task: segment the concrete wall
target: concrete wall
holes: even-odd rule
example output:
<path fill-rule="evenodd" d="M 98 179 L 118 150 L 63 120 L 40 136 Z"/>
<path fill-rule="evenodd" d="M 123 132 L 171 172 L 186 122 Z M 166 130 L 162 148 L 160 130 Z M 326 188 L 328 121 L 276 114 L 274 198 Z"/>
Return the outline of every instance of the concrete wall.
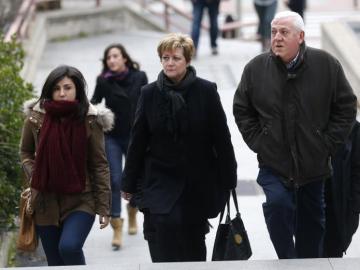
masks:
<path fill-rule="evenodd" d="M 91 35 L 118 30 L 129 30 L 133 29 L 152 30 L 160 30 L 157 26 L 151 23 L 137 13 L 127 5 L 120 5 L 122 6 L 97 8 L 84 10 L 66 11 L 59 11 L 46 14 L 47 20 L 47 27 L 48 39 L 51 40 L 58 39 L 64 37 L 76 37 L 80 35 Z"/>
<path fill-rule="evenodd" d="M 26 59 L 22 73 L 22 77 L 29 82 L 33 82 L 37 65 L 42 55 L 42 53 L 48 41 L 80 37 L 86 35 L 92 35 L 109 32 L 123 30 L 129 30 L 136 29 L 141 30 L 164 31 L 161 27 L 149 21 L 137 10 L 132 6 L 125 3 L 120 5 L 76 10 L 62 10 L 39 13 L 31 24 L 29 31 L 29 38 L 23 42 L 26 53 Z"/>
<path fill-rule="evenodd" d="M 346 22 L 332 22 L 330 23 L 326 23 L 322 25 L 322 48 L 334 55 L 341 63 L 343 67 L 347 77 L 354 91 L 360 100 L 360 41 L 351 28 Z"/>
<path fill-rule="evenodd" d="M 9 252 L 9 248 L 12 242 L 13 240 L 14 242 L 15 233 L 11 231 L 12 232 L 6 232 L 0 231 L 0 268 L 2 267 L 6 267 L 7 265 L 8 258 Z"/>

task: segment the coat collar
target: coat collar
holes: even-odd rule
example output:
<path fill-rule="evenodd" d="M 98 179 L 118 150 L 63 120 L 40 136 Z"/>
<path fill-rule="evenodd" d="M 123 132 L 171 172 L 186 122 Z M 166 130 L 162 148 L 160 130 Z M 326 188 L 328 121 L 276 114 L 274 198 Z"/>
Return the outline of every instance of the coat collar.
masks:
<path fill-rule="evenodd" d="M 304 40 L 304 42 L 300 45 L 300 49 L 296 64 L 294 65 L 293 70 L 295 70 L 299 68 L 304 62 L 305 54 L 306 56 L 307 47 Z M 286 69 L 286 66 L 281 59 L 281 58 L 275 55 L 271 49 L 270 51 L 270 57 L 276 62 L 282 66 Z"/>
<path fill-rule="evenodd" d="M 90 103 L 87 115 L 90 117 L 95 117 L 97 122 L 103 127 L 103 131 L 106 132 L 110 131 L 113 127 L 114 125 L 114 116 L 113 112 L 109 109 L 102 103 L 95 105 L 94 105 Z M 28 118 L 33 112 L 44 115 L 45 113 L 44 109 L 40 107 L 40 104 L 38 99 L 34 98 L 24 102 L 23 107 L 23 111 L 24 113 Z"/>

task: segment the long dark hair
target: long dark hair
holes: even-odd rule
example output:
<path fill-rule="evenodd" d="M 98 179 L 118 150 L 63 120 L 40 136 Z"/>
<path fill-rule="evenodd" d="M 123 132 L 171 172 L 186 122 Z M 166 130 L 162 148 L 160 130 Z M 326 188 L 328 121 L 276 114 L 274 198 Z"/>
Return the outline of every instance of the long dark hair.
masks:
<path fill-rule="evenodd" d="M 106 48 L 104 52 L 102 62 L 103 66 L 102 73 L 103 73 L 109 70 L 109 69 L 106 62 L 109 51 L 113 48 L 115 48 L 119 49 L 123 57 L 123 58 L 127 59 L 126 63 L 124 64 L 130 69 L 140 70 L 140 66 L 138 62 L 133 61 L 129 54 L 127 52 L 125 48 L 122 44 L 118 43 L 113 43 L 115 44 L 111 44 L 107 47 Z"/>
<path fill-rule="evenodd" d="M 75 85 L 76 89 L 76 99 L 79 103 L 78 112 L 78 116 L 79 120 L 83 120 L 87 114 L 89 106 L 89 102 L 87 97 L 86 92 L 87 85 L 83 75 L 77 68 L 70 66 L 65 65 L 61 65 L 52 70 L 48 76 L 43 86 L 39 100 L 40 102 L 40 106 L 42 109 L 43 102 L 46 100 L 52 100 L 53 93 L 55 89 L 56 84 L 64 78 L 67 77 L 71 79 Z"/>

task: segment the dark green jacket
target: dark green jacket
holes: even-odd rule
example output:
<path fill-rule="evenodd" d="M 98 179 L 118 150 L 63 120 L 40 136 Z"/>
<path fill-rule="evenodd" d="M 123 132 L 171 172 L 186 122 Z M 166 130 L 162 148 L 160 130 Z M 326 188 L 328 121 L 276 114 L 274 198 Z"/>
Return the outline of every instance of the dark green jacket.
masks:
<path fill-rule="evenodd" d="M 342 67 L 336 59 L 324 51 L 308 47 L 303 44 L 295 67 L 290 72 L 280 59 L 270 52 L 262 54 L 256 57 L 247 64 L 242 75 L 241 81 L 236 91 L 233 106 L 233 111 L 237 125 L 245 141 L 252 150 L 257 153 L 260 166 L 268 166 L 282 176 L 287 184 L 300 185 L 330 176 L 329 156 L 334 153 L 339 145 L 343 144 L 350 131 L 356 117 L 356 97 L 344 74 Z"/>

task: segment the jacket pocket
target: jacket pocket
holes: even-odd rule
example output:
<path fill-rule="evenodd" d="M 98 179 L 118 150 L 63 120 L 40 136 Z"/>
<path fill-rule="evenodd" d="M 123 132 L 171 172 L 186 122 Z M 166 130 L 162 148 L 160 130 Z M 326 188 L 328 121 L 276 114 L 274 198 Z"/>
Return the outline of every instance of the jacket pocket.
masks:
<path fill-rule="evenodd" d="M 322 176 L 330 174 L 329 157 L 330 153 L 328 148 L 325 142 L 321 129 L 315 126 L 310 123 L 302 122 L 298 122 L 296 133 L 296 142 L 299 171 L 302 174 L 298 176 L 303 179 L 308 179 Z"/>
<path fill-rule="evenodd" d="M 320 128 L 321 127 L 318 127 L 312 126 L 312 130 L 316 138 L 318 138 L 319 144 L 324 150 L 326 150 L 327 153 L 330 154 L 330 151 L 326 143 L 324 135 Z"/>
<path fill-rule="evenodd" d="M 263 148 L 264 142 L 270 131 L 271 126 L 270 121 L 269 121 L 262 125 L 260 133 L 256 136 L 250 148 L 256 153 L 261 153 L 261 149 Z"/>

